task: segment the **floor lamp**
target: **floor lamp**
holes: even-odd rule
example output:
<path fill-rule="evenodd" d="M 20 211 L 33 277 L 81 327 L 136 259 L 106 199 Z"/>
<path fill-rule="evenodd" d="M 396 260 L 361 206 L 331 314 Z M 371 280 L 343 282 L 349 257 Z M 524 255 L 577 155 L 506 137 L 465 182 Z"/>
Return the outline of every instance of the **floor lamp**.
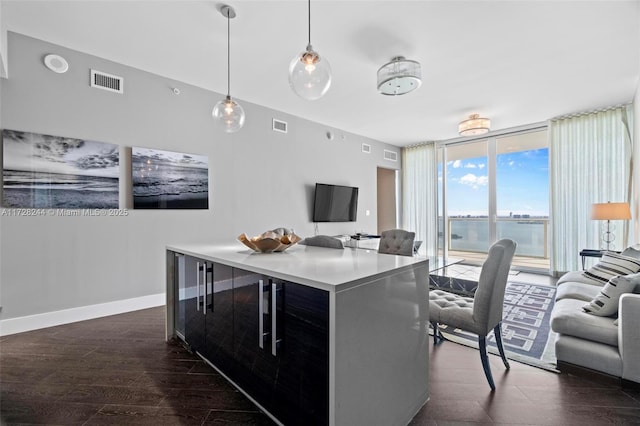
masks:
<path fill-rule="evenodd" d="M 610 220 L 627 220 L 631 219 L 631 215 L 629 203 L 614 203 L 608 202 L 606 203 L 593 203 L 592 208 L 591 219 L 596 220 L 606 220 L 606 231 L 602 234 L 601 239 L 603 247 L 606 243 L 606 250 L 615 250 L 615 246 L 614 242 L 615 238 L 613 231 L 615 231 L 615 226 L 611 226 Z"/>

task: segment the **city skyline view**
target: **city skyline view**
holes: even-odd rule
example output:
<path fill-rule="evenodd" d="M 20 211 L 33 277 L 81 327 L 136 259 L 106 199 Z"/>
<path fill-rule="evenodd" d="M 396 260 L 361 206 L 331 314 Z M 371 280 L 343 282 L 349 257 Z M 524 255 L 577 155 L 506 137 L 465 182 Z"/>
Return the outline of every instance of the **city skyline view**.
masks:
<path fill-rule="evenodd" d="M 549 162 L 548 147 L 531 150 L 498 154 L 496 166 L 496 209 L 498 217 L 521 217 L 525 215 L 532 217 L 549 217 Z M 448 216 L 457 216 L 484 217 L 488 216 L 489 181 L 488 172 L 488 161 L 487 156 L 454 160 L 447 163 L 447 194 Z M 440 163 L 437 177 L 442 181 L 442 168 Z"/>

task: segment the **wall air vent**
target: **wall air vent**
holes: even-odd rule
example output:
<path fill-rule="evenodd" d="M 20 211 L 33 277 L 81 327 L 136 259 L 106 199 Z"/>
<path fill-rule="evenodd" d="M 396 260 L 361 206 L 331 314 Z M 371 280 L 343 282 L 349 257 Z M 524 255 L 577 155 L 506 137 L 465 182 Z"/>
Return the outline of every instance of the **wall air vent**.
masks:
<path fill-rule="evenodd" d="M 91 69 L 91 87 L 97 88 L 117 93 L 123 93 L 123 78 L 118 76 L 113 75 Z"/>
<path fill-rule="evenodd" d="M 392 151 L 384 149 L 384 159 L 386 160 L 393 161 L 397 161 L 397 152 Z"/>
<path fill-rule="evenodd" d="M 281 121 L 274 118 L 272 122 L 272 127 L 273 131 L 275 131 L 283 133 L 287 133 L 287 122 Z"/>
<path fill-rule="evenodd" d="M 371 153 L 371 145 L 364 143 L 362 143 L 362 152 L 367 154 Z"/>

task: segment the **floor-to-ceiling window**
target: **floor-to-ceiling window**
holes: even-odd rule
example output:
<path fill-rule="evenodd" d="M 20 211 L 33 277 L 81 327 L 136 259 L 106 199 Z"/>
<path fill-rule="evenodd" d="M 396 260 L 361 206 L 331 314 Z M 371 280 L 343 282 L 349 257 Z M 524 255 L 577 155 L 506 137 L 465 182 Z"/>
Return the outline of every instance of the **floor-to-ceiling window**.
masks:
<path fill-rule="evenodd" d="M 532 131 L 513 133 L 465 142 L 442 144 L 439 153 L 438 175 L 439 181 L 439 249 L 445 256 L 464 258 L 467 263 L 482 263 L 491 244 L 501 238 L 511 238 L 519 243 L 513 265 L 525 269 L 549 269 L 549 154 L 546 128 Z"/>

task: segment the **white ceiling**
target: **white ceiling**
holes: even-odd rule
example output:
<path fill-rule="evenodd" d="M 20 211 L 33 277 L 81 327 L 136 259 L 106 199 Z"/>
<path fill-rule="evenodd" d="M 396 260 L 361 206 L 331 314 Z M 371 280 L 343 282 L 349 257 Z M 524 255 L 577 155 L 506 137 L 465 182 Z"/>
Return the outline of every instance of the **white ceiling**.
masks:
<path fill-rule="evenodd" d="M 430 140 L 444 140 L 457 137 L 457 123 L 475 111 L 492 119 L 492 129 L 497 130 L 540 122 L 559 115 L 632 101 L 638 84 L 640 61 L 640 1 L 518 0 L 344 1 L 312 0 L 312 45 L 333 67 L 333 83 L 328 93 L 318 101 L 305 101 L 295 95 L 288 86 L 287 71 L 292 58 L 305 49 L 307 38 L 307 2 L 303 0 L 275 1 L 229 0 L 239 16 L 231 21 L 231 95 L 241 102 L 248 101 L 312 120 L 343 130 L 400 146 Z M 180 0 L 73 0 L 67 1 L 1 0 L 1 16 L 4 28 L 224 94 L 226 90 L 226 19 L 217 11 L 224 2 Z M 422 63 L 423 85 L 417 90 L 404 96 L 390 97 L 376 93 L 376 70 L 398 54 Z"/>

